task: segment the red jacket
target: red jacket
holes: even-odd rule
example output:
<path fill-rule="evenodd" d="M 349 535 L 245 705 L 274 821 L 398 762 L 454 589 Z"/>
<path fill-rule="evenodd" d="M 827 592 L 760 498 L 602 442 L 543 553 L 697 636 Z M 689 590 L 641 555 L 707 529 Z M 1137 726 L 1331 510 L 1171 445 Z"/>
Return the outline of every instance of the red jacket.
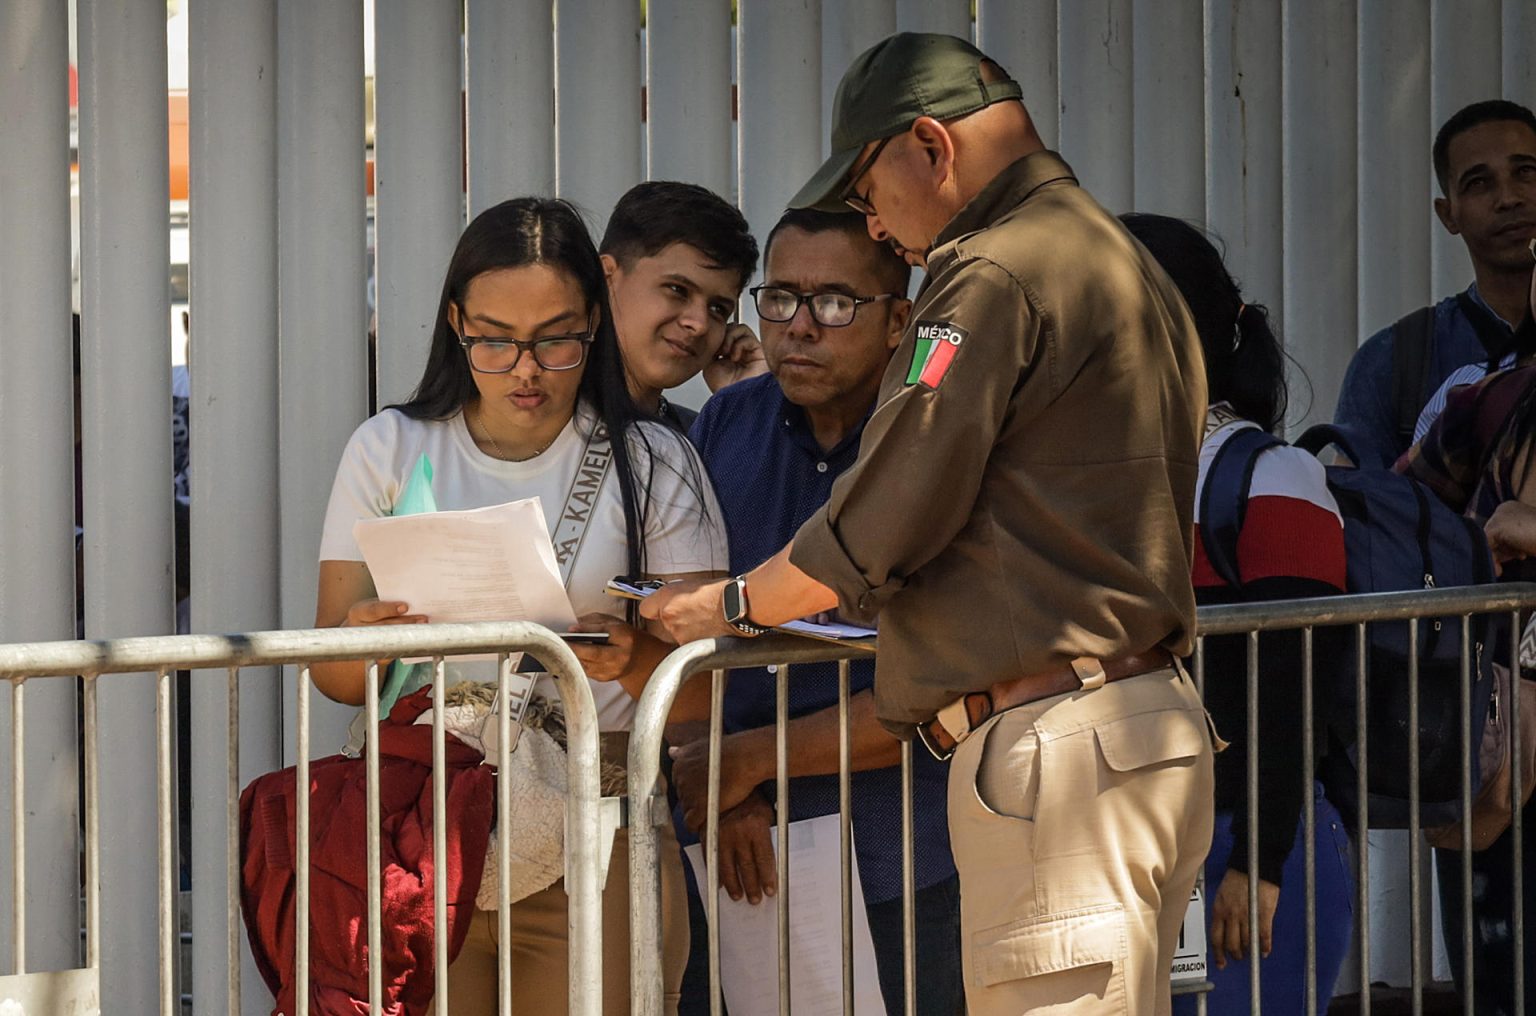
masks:
<path fill-rule="evenodd" d="M 412 722 L 432 705 L 428 688 L 399 701 L 379 729 L 382 845 L 383 1012 L 389 1016 L 422 1016 L 434 995 L 434 862 L 432 846 L 432 727 Z M 357 1016 L 368 1013 L 366 790 L 366 761 L 338 755 L 311 762 L 310 1011 L 318 1016 Z M 293 768 L 253 780 L 241 796 L 242 910 L 256 964 L 276 998 L 274 1014 L 294 1012 L 296 782 Z M 467 933 L 483 871 L 494 814 L 494 774 L 478 752 L 447 737 L 447 879 L 450 957 L 457 955 Z"/>

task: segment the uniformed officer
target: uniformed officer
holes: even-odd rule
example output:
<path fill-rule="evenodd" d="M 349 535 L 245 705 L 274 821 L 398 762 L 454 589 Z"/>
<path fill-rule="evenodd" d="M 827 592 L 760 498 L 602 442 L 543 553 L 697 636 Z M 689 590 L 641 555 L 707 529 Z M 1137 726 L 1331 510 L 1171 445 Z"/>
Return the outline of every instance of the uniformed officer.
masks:
<path fill-rule="evenodd" d="M 942 35 L 896 34 L 860 55 L 843 77 L 836 95 L 831 157 L 791 203 L 796 206 L 851 205 L 866 215 L 868 230 L 929 270 L 853 465 L 789 546 L 763 565 L 731 581 L 671 587 L 644 605 L 678 640 L 743 633 L 830 608 L 880 619 L 876 706 L 888 727 L 953 758 L 949 783 L 950 834 L 961 882 L 965 990 L 971 1014 L 1167 1012 L 1171 954 L 1212 830 L 1211 738 L 1200 700 L 1174 659 L 1190 651 L 1195 614 L 1190 572 L 1193 499 L 1206 398 L 1197 335 L 1180 296 L 1160 268 L 1040 141 L 1013 80 L 966 42 Z"/>

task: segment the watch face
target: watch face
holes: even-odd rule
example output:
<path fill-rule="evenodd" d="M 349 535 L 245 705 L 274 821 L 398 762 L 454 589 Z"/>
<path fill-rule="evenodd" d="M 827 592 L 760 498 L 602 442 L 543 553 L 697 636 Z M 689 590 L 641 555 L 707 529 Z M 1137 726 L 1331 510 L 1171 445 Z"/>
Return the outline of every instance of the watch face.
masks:
<path fill-rule="evenodd" d="M 723 612 L 728 623 L 734 623 L 742 619 L 745 612 L 742 602 L 741 591 L 741 583 L 737 581 L 731 581 L 723 589 Z"/>

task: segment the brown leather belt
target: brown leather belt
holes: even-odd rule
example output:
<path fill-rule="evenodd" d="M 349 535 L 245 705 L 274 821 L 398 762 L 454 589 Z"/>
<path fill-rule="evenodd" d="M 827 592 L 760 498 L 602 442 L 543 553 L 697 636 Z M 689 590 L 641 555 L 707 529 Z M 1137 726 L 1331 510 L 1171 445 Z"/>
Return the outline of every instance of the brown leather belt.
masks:
<path fill-rule="evenodd" d="M 985 691 L 969 693 L 942 709 L 935 718 L 917 728 L 918 737 L 939 761 L 947 760 L 970 733 L 998 713 L 1033 702 L 1163 669 L 1172 665 L 1174 657 L 1165 649 L 1159 647 L 1145 652 L 1109 661 L 1081 657 L 1060 667 L 993 685 Z"/>

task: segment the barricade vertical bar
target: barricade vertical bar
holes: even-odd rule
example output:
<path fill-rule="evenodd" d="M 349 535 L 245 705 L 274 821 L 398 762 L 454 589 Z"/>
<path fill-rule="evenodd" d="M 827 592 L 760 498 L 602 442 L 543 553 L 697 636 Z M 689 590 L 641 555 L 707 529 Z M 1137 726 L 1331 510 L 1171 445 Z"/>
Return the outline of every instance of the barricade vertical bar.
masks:
<path fill-rule="evenodd" d="M 168 667 L 160 667 L 157 677 L 157 847 L 158 851 L 157 880 L 157 924 L 159 948 L 159 986 L 161 1014 L 167 1016 L 176 1013 L 178 993 L 175 977 L 175 952 L 178 939 L 177 931 L 175 890 L 176 816 L 175 802 L 176 770 L 173 752 L 173 727 L 175 720 L 173 673 Z"/>
<path fill-rule="evenodd" d="M 1258 816 L 1260 807 L 1257 750 L 1259 735 L 1259 690 L 1258 685 L 1259 631 L 1248 632 L 1246 660 L 1246 790 L 1248 803 L 1246 837 L 1249 862 L 1248 883 L 1248 917 L 1250 944 L 1248 958 L 1250 1003 L 1254 1012 L 1260 1011 L 1261 1002 L 1259 948 L 1259 884 L 1258 861 L 1259 855 Z"/>
<path fill-rule="evenodd" d="M 452 1013 L 448 990 L 449 944 L 447 932 L 447 896 L 445 882 L 447 850 L 446 845 L 446 749 L 444 719 L 445 699 L 445 669 L 443 657 L 433 658 L 433 771 L 432 775 L 434 876 L 433 881 L 435 997 L 437 1012 Z"/>
<path fill-rule="evenodd" d="M 1204 637 L 1196 637 L 1193 655 L 1193 675 L 1197 692 L 1204 698 L 1205 682 L 1205 670 Z"/>
<path fill-rule="evenodd" d="M 83 684 L 83 721 L 85 773 L 85 803 L 86 871 L 85 889 L 86 911 L 86 967 L 98 970 L 101 956 L 100 881 L 99 760 L 97 706 L 97 677 L 85 676 Z"/>
<path fill-rule="evenodd" d="M 1357 801 L 1357 827 L 1361 836 L 1358 852 L 1357 914 L 1358 918 L 1360 980 L 1360 1016 L 1369 1016 L 1370 994 L 1369 864 L 1368 823 L 1367 660 L 1368 637 L 1366 624 L 1360 622 L 1356 627 L 1356 691 Z"/>
<path fill-rule="evenodd" d="M 1524 746 L 1519 735 L 1521 728 L 1520 719 L 1521 675 L 1520 648 L 1521 636 L 1520 613 L 1518 609 L 1510 613 L 1510 650 L 1511 694 L 1507 714 L 1511 732 L 1511 824 L 1512 858 L 1513 956 L 1517 958 L 1514 973 L 1514 1012 L 1524 1012 L 1525 983 L 1524 944 L 1524 894 L 1522 806 L 1524 795 L 1522 766 Z"/>
<path fill-rule="evenodd" d="M 368 971 L 370 1016 L 382 1016 L 383 955 L 382 944 L 382 880 L 380 755 L 378 740 L 379 714 L 379 667 L 377 661 L 367 661 L 365 676 L 367 825 Z"/>
<path fill-rule="evenodd" d="M 1196 636 L 1193 654 L 1193 675 L 1197 691 L 1203 699 L 1205 682 L 1204 667 L 1205 660 L 1204 649 L 1204 638 Z M 1208 1008 L 1206 992 L 1197 993 L 1195 1002 L 1197 1016 L 1206 1016 Z M 1201 888 L 1203 894 L 1210 891 L 1205 884 L 1203 865 L 1201 871 L 1197 873 L 1197 886 Z"/>
<path fill-rule="evenodd" d="M 511 833 L 507 821 L 511 806 L 511 712 L 509 708 L 512 667 L 512 655 L 504 653 L 499 656 L 497 710 L 498 736 L 497 784 L 498 806 L 497 852 L 498 884 L 497 924 L 498 1016 L 510 1016 L 512 1009 L 511 952 L 511 891 L 510 878 L 511 856 Z"/>
<path fill-rule="evenodd" d="M 227 1005 L 226 1012 L 233 1014 L 241 1011 L 240 1001 L 241 981 L 240 900 L 241 879 L 239 824 L 240 782 L 240 699 L 240 671 L 238 667 L 228 667 L 227 688 L 228 755 L 227 759 L 225 859 L 227 868 L 226 881 L 226 903 L 229 919 L 226 923 Z"/>
<path fill-rule="evenodd" d="M 297 1016 L 309 1016 L 310 868 L 310 669 L 306 663 L 298 668 L 296 715 L 296 760 L 295 771 L 297 802 L 295 857 L 296 861 L 295 932 L 295 1000 Z"/>
<path fill-rule="evenodd" d="M 1464 966 L 1463 995 L 1464 1012 L 1475 1012 L 1474 930 L 1471 834 L 1471 790 L 1470 753 L 1465 749 L 1472 743 L 1471 699 L 1470 617 L 1464 614 L 1461 619 L 1461 644 L 1459 676 L 1460 714 L 1460 744 L 1464 747 L 1461 756 L 1461 813 L 1464 818 L 1461 825 L 1462 941 Z"/>
<path fill-rule="evenodd" d="M 915 925 L 915 867 L 913 797 L 913 740 L 902 740 L 901 752 L 902 836 L 902 869 L 903 891 L 902 895 L 904 1016 L 916 1016 Z"/>
<path fill-rule="evenodd" d="M 12 873 L 13 925 L 13 974 L 26 973 L 26 914 L 25 881 L 26 858 L 25 843 L 25 761 L 24 738 L 24 679 L 15 679 L 11 684 L 12 800 L 13 850 Z"/>
<path fill-rule="evenodd" d="M 790 665 L 784 664 L 778 669 L 776 696 L 776 800 L 778 843 L 776 862 L 779 886 L 777 899 L 779 992 L 778 1006 L 781 1016 L 790 1016 L 791 984 L 789 945 L 789 819 L 788 746 L 787 733 Z"/>
<path fill-rule="evenodd" d="M 852 1014 L 854 997 L 852 941 L 853 933 L 852 898 L 851 755 L 849 716 L 850 660 L 843 659 L 838 662 L 839 730 L 839 781 L 841 933 L 842 981 L 843 1009 L 845 1016 Z"/>
<path fill-rule="evenodd" d="M 1315 837 L 1316 826 L 1314 698 L 1314 630 L 1309 626 L 1302 631 L 1303 664 L 1302 679 L 1303 783 L 1303 798 L 1305 889 L 1305 978 L 1306 1016 L 1316 1016 L 1318 1003 L 1316 977 L 1317 964 L 1316 945 L 1316 870 Z"/>
<path fill-rule="evenodd" d="M 706 904 L 708 925 L 708 966 L 711 1016 L 721 1016 L 723 1009 L 720 961 L 719 922 L 719 787 L 723 730 L 723 699 L 725 687 L 725 671 L 715 670 L 711 672 L 711 703 L 709 727 L 705 853 L 707 860 Z"/>
<path fill-rule="evenodd" d="M 1410 818 L 1409 832 L 1410 902 L 1410 980 L 1411 1000 L 1414 1016 L 1422 1016 L 1423 967 L 1421 878 L 1422 874 L 1422 845 L 1420 841 L 1420 818 L 1421 772 L 1419 756 L 1419 689 L 1418 622 L 1412 619 L 1408 623 L 1408 675 L 1409 689 L 1408 712 Z"/>

